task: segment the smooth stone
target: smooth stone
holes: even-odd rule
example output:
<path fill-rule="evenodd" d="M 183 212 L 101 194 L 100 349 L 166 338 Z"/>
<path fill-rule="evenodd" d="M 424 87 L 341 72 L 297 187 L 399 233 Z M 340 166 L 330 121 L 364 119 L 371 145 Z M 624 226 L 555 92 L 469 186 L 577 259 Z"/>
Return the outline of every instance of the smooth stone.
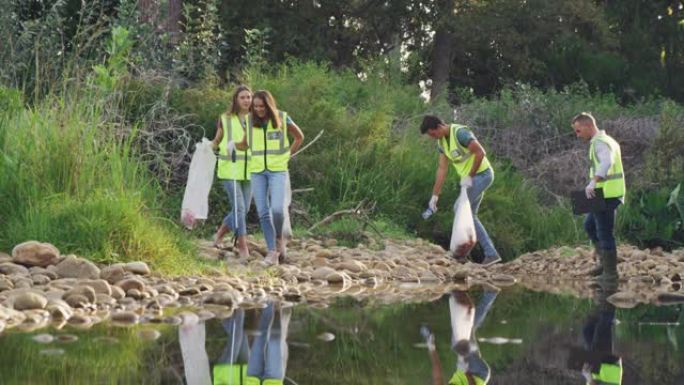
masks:
<path fill-rule="evenodd" d="M 89 303 L 94 303 L 96 298 L 96 292 L 92 287 L 83 285 L 84 286 L 78 286 L 66 292 L 62 298 L 66 300 L 69 297 L 73 295 L 79 295 L 83 296 L 87 299 Z"/>
<path fill-rule="evenodd" d="M 48 284 L 51 280 L 48 276 L 41 274 L 35 274 L 31 276 L 31 277 L 33 285 L 44 285 Z"/>
<path fill-rule="evenodd" d="M 74 294 L 63 297 L 66 302 L 70 307 L 75 308 L 77 308 L 88 307 L 86 306 L 92 303 L 85 295 L 79 294 Z"/>
<path fill-rule="evenodd" d="M 124 266 L 124 270 L 138 275 L 148 275 L 151 273 L 150 269 L 146 263 L 141 261 L 137 261 L 135 262 L 130 262 L 125 264 Z"/>
<path fill-rule="evenodd" d="M 24 266 L 10 262 L 0 263 L 0 274 L 9 275 L 29 275 L 29 269 Z"/>
<path fill-rule="evenodd" d="M 53 319 L 60 320 L 60 319 L 67 320 L 73 315 L 73 311 L 67 302 L 61 299 L 50 299 L 47 304 L 46 309 L 50 314 Z"/>
<path fill-rule="evenodd" d="M 122 288 L 118 286 L 111 286 L 112 295 L 111 293 L 111 295 L 114 299 L 119 300 L 125 297 L 126 294 Z"/>
<path fill-rule="evenodd" d="M 141 292 L 145 290 L 145 283 L 140 279 L 135 277 L 131 277 L 120 281 L 114 285 L 120 287 L 123 291 L 127 293 L 130 289 L 135 289 Z"/>
<path fill-rule="evenodd" d="M 77 257 L 73 255 L 69 255 L 60 262 L 60 263 L 56 265 L 56 272 L 60 277 L 67 278 L 96 279 L 99 278 L 100 270 L 94 263 L 85 259 Z"/>
<path fill-rule="evenodd" d="M 158 339 L 161 335 L 161 334 L 158 330 L 154 329 L 140 329 L 142 330 L 138 330 L 136 334 L 140 338 L 145 341 L 153 341 Z"/>
<path fill-rule="evenodd" d="M 60 254 L 59 250 L 54 245 L 47 243 L 43 243 L 35 241 L 28 241 L 19 244 L 14 247 L 12 251 L 12 258 L 14 263 L 30 266 L 40 266 L 44 267 L 50 265 L 56 264 L 59 260 Z"/>
<path fill-rule="evenodd" d="M 138 322 L 139 318 L 138 314 L 131 311 L 124 311 L 122 312 L 113 313 L 110 318 L 112 322 L 120 324 L 128 325 L 132 325 Z"/>
<path fill-rule="evenodd" d="M 43 294 L 31 291 L 24 291 L 16 294 L 13 298 L 13 308 L 20 311 L 24 310 L 37 309 L 44 309 L 48 302 L 47 298 Z"/>
<path fill-rule="evenodd" d="M 108 283 L 113 284 L 122 280 L 125 278 L 125 270 L 123 264 L 119 264 L 110 265 L 106 267 L 101 270 L 99 278 L 106 280 Z"/>
<path fill-rule="evenodd" d="M 83 282 L 82 284 L 88 286 L 92 288 L 96 294 L 104 294 L 110 296 L 112 295 L 112 289 L 110 284 L 106 280 L 102 279 L 96 279 L 92 280 L 88 280 Z"/>

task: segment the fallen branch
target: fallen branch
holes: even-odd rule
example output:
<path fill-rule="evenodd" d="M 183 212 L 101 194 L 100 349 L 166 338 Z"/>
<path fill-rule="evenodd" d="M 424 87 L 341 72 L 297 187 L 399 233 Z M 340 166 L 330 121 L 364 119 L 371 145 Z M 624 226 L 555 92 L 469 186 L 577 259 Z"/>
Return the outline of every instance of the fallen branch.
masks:
<path fill-rule="evenodd" d="M 375 230 L 379 234 L 381 233 L 373 226 L 368 217 L 368 213 L 374 209 L 376 203 L 373 203 L 366 207 L 366 202 L 367 201 L 363 200 L 358 203 L 356 207 L 352 209 L 339 210 L 329 215 L 309 228 L 307 232 L 312 233 L 315 228 L 328 224 L 344 216 L 353 216 L 360 221 L 364 222 L 364 227 L 369 226 Z"/>
<path fill-rule="evenodd" d="M 294 189 L 290 191 L 293 193 L 298 193 L 314 191 L 315 190 L 312 186 L 312 188 L 308 188 Z"/>
<path fill-rule="evenodd" d="M 291 159 L 303 152 L 305 150 L 312 145 L 321 137 L 324 132 L 324 130 L 321 130 L 313 140 L 308 143 L 303 147 L 296 152 L 296 153 L 291 155 Z"/>

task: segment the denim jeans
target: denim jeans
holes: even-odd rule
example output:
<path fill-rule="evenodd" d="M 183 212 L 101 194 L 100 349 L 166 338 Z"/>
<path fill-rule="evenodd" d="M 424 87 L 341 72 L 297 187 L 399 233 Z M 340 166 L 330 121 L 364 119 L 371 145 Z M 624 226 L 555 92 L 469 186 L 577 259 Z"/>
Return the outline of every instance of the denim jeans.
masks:
<path fill-rule="evenodd" d="M 284 379 L 288 354 L 288 349 L 286 341 L 288 329 L 292 308 L 281 309 L 278 311 L 274 303 L 269 303 L 262 313 L 259 322 L 259 333 L 254 339 L 251 350 L 247 370 L 247 375 L 260 378 L 261 380 L 268 379 Z"/>
<path fill-rule="evenodd" d="M 246 214 L 249 209 L 252 197 L 251 196 L 251 186 L 250 181 L 223 180 L 223 186 L 229 198 L 230 205 L 230 211 L 223 220 L 223 224 L 232 230 L 238 236 L 242 236 L 246 235 Z"/>
<path fill-rule="evenodd" d="M 616 250 L 616 242 L 613 233 L 617 208 L 621 203 L 620 199 L 616 198 L 609 198 L 605 200 L 606 202 L 606 210 L 601 211 L 588 214 L 584 222 L 585 229 L 592 243 L 602 249 L 611 251 Z"/>
<path fill-rule="evenodd" d="M 480 221 L 477 215 L 484 193 L 491 185 L 494 178 L 494 174 L 491 168 L 488 169 L 477 174 L 472 178 L 472 186 L 467 189 L 467 194 L 471 207 L 474 223 L 477 239 L 483 249 L 485 257 L 498 256 L 498 253 L 486 230 Z M 456 208 L 456 203 L 454 206 L 454 211 Z"/>
<path fill-rule="evenodd" d="M 222 325 L 228 337 L 226 344 L 222 353 L 217 362 L 221 363 L 234 364 L 237 362 L 242 363 L 248 362 L 249 352 L 247 337 L 244 332 L 244 325 L 245 309 L 237 309 L 232 316 L 222 321 Z"/>
<path fill-rule="evenodd" d="M 285 186 L 288 175 L 288 171 L 279 172 L 263 171 L 263 172 L 251 174 L 251 179 L 254 198 L 261 226 L 267 246 L 269 251 L 274 251 L 276 247 L 276 237 L 280 237 L 282 233 L 284 219 L 285 201 Z"/>

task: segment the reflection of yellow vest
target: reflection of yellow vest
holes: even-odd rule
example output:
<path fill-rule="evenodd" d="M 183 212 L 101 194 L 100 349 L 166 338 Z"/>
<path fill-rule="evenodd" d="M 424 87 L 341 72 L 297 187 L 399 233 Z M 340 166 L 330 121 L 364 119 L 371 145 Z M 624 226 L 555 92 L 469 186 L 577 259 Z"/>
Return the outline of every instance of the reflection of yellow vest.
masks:
<path fill-rule="evenodd" d="M 223 130 L 223 137 L 219 145 L 219 150 L 217 174 L 219 179 L 230 180 L 250 180 L 250 174 L 248 165 L 251 154 L 249 149 L 245 151 L 236 150 L 236 161 L 232 162 L 231 155 L 227 151 L 228 142 L 232 140 L 235 144 L 242 141 L 247 130 L 243 128 L 238 116 L 235 114 L 230 115 L 225 113 L 221 115 L 221 122 Z M 250 117 L 246 116 L 247 121 L 250 121 Z"/>
<path fill-rule="evenodd" d="M 453 375 L 449 381 L 447 385 L 469 385 L 466 375 L 463 371 L 457 370 Z M 471 375 L 474 380 L 476 385 L 485 385 L 484 380 L 477 376 Z"/>
<path fill-rule="evenodd" d="M 622 366 L 622 362 L 620 359 L 616 364 L 612 364 L 602 363 L 599 370 L 598 374 L 592 372 L 592 379 L 596 381 L 599 384 L 603 384 L 618 385 L 622 384 L 622 374 L 623 370 Z"/>
<path fill-rule="evenodd" d="M 249 130 L 248 139 L 252 157 L 250 160 L 249 168 L 251 172 L 256 173 L 267 171 L 287 171 L 290 157 L 290 145 L 287 133 L 287 113 L 283 111 L 279 111 L 281 122 L 281 127 L 274 128 L 271 121 L 269 120 L 266 128 L 253 127 L 253 118 L 249 123 Z"/>
<path fill-rule="evenodd" d="M 475 158 L 468 148 L 461 145 L 458 141 L 457 134 L 460 129 L 466 129 L 466 127 L 461 125 L 452 124 L 449 129 L 450 133 L 448 141 L 446 137 L 439 139 L 438 145 L 444 154 L 451 160 L 453 165 L 456 169 L 460 177 L 464 177 L 470 173 Z M 488 169 L 491 167 L 486 155 L 482 161 L 477 171 L 479 173 Z"/>
<path fill-rule="evenodd" d="M 265 379 L 262 381 L 256 377 L 247 375 L 247 364 L 216 364 L 213 369 L 213 385 L 283 385 L 283 380 L 277 379 Z"/>
<path fill-rule="evenodd" d="M 220 364 L 216 364 L 213 368 L 213 385 L 239 385 L 244 383 L 243 379 L 247 378 L 247 364 L 228 364 L 222 363 Z"/>
<path fill-rule="evenodd" d="M 596 170 L 599 166 L 599 161 L 595 155 L 595 142 L 600 141 L 609 146 L 612 160 L 612 164 L 604 180 L 596 184 L 596 188 L 603 188 L 604 198 L 610 198 L 623 197 L 626 191 L 623 167 L 622 163 L 620 146 L 613 138 L 601 131 L 591 139 L 589 154 L 591 164 L 590 171 L 590 178 L 593 178 Z"/>

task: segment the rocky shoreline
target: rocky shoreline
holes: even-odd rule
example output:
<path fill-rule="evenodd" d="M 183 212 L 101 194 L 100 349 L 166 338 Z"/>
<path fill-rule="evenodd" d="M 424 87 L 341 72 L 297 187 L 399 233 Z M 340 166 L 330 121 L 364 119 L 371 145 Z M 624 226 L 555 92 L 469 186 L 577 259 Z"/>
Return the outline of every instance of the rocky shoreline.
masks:
<path fill-rule="evenodd" d="M 384 239 L 383 244 L 360 244 L 353 248 L 338 246 L 335 240 L 298 239 L 290 241 L 286 264 L 266 268 L 260 262 L 265 252 L 263 244 L 250 237 L 251 257 L 238 260 L 230 250 L 218 250 L 201 241 L 199 247 L 203 258 L 227 260 L 225 268 L 212 270 L 205 276 L 164 277 L 152 270 L 142 261 L 100 266 L 74 255 L 62 255 L 52 244 L 29 241 L 16 246 L 10 254 L 0 253 L 0 332 L 13 327 L 21 331 L 31 331 L 51 325 L 60 328 L 66 325 L 85 329 L 106 320 L 118 326 L 140 323 L 163 323 L 178 324 L 192 320 L 228 317 L 237 307 L 250 308 L 262 307 L 270 300 L 307 304 L 316 307 L 325 307 L 338 296 L 349 296 L 378 303 L 405 303 L 437 300 L 447 291 L 481 285 L 491 288 L 517 284 L 533 290 L 591 298 L 596 285 L 583 273 L 593 265 L 592 250 L 564 247 L 525 254 L 511 262 L 485 268 L 473 263 L 461 264 L 450 258 L 444 249 L 421 239 L 404 241 Z M 619 250 L 620 283 L 618 291 L 608 299 L 617 306 L 628 308 L 641 303 L 684 303 L 681 278 L 684 274 L 684 249 L 668 253 L 658 250 L 642 250 L 629 246 L 621 246 Z"/>

